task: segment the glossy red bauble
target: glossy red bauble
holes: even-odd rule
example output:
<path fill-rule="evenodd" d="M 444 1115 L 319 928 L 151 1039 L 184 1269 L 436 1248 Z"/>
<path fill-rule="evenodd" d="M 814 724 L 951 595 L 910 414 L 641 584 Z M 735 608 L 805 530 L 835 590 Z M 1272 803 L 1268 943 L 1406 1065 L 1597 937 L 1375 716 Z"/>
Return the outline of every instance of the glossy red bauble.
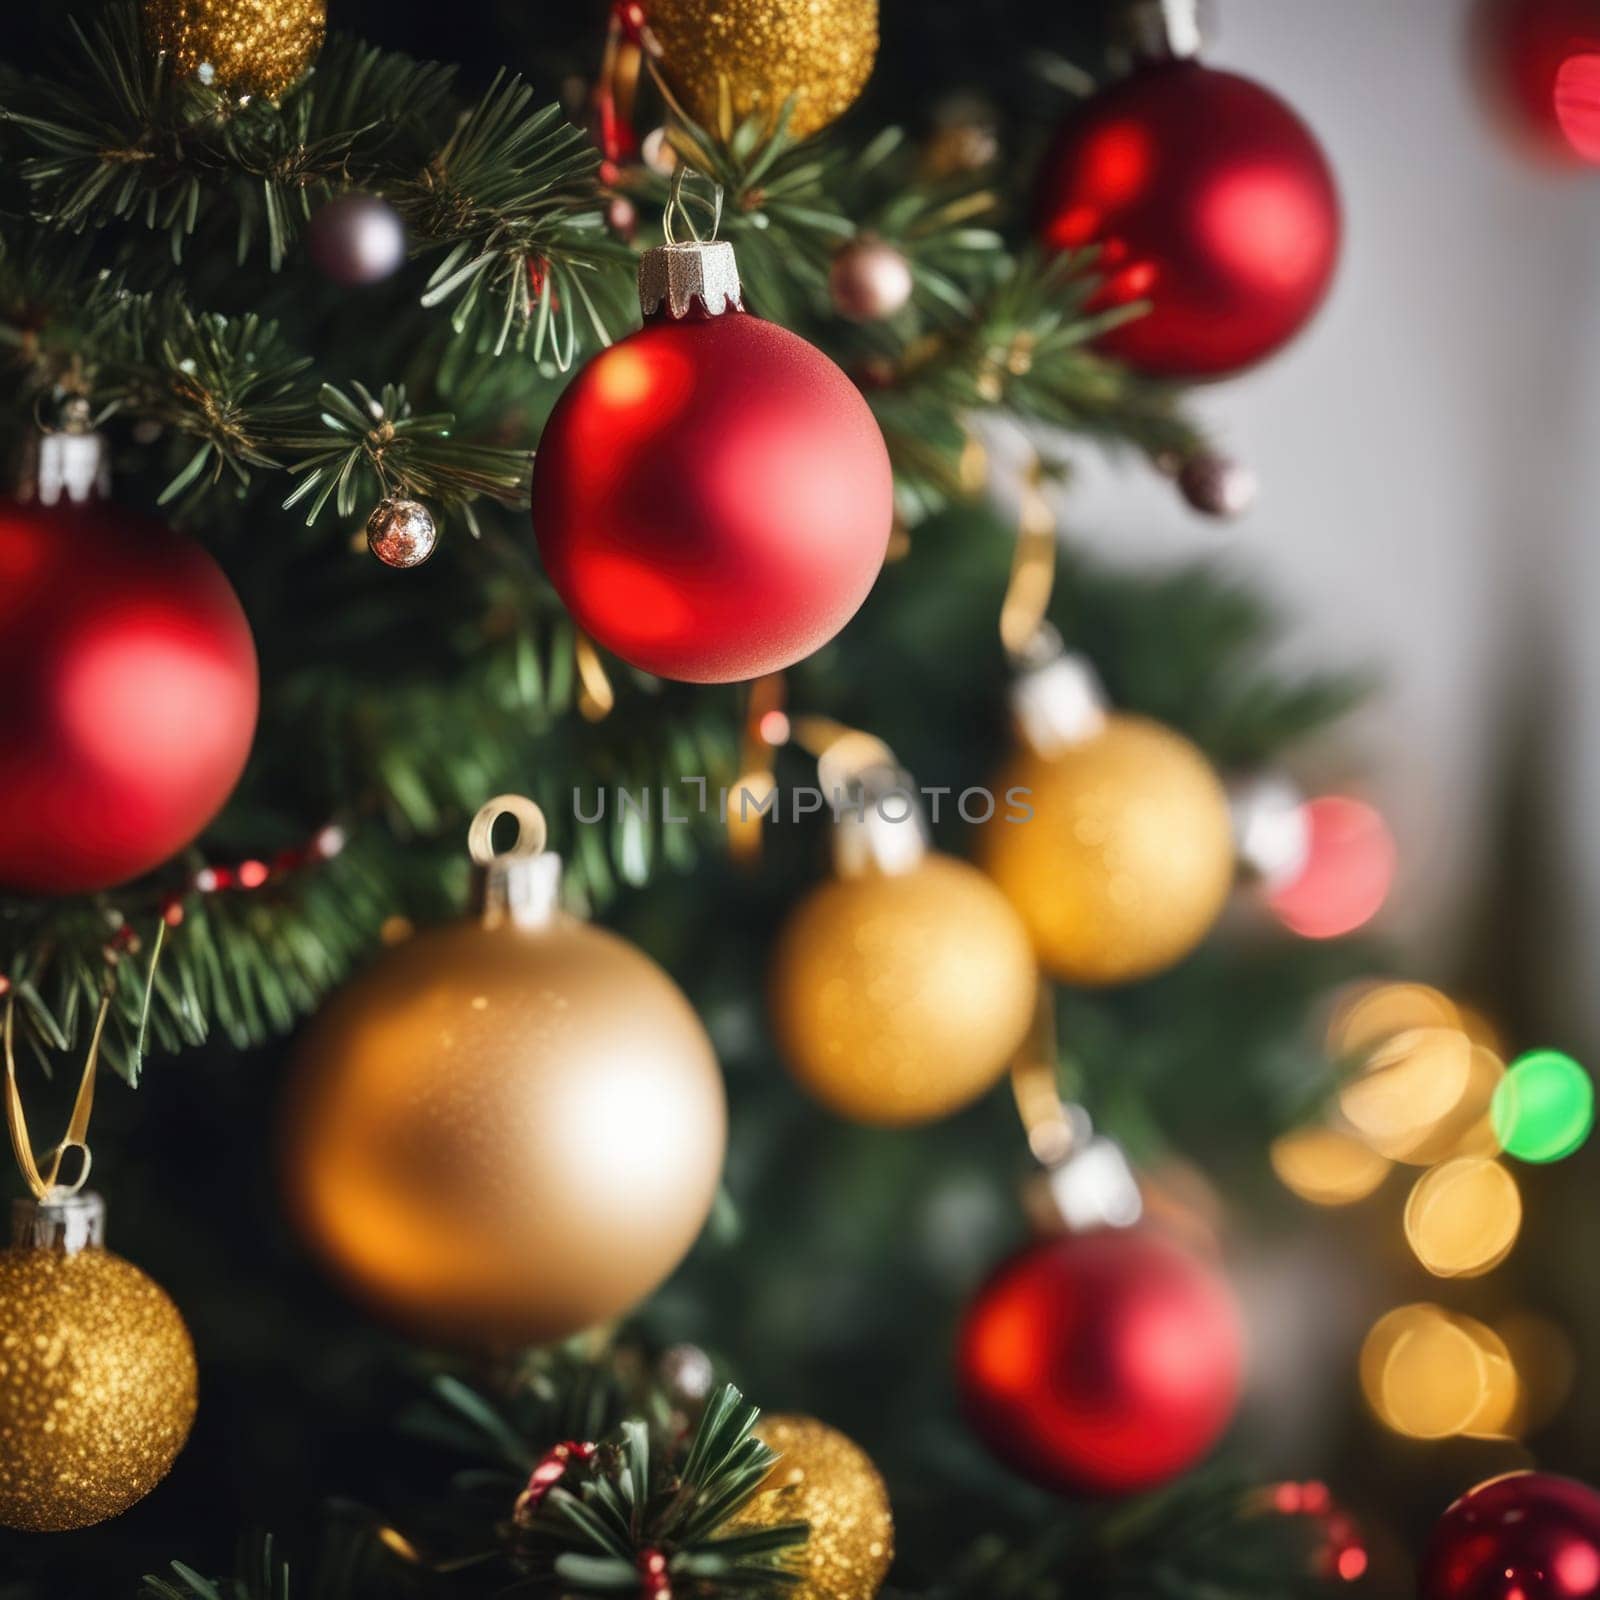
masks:
<path fill-rule="evenodd" d="M 1001 1266 L 970 1307 L 959 1338 L 958 1373 L 964 1411 L 972 1428 L 1000 1459 L 1046 1487 L 1067 1492 L 1112 1495 L 1151 1489 L 1192 1467 L 1215 1444 L 1235 1412 L 1242 1380 L 1243 1334 L 1237 1305 L 1227 1283 L 1213 1268 L 1159 1233 L 1144 1227 L 1069 1235 L 1036 1243 Z"/>
<path fill-rule="evenodd" d="M 580 626 L 602 645 L 637 667 L 665 677 L 697 682 L 735 682 L 787 667 L 816 650 L 842 629 L 867 595 L 884 559 L 892 518 L 892 483 L 886 448 L 871 412 L 850 379 L 815 347 L 781 327 L 739 311 L 708 317 L 658 318 L 596 357 L 569 385 L 548 421 L 535 458 L 532 517 L 547 573 Z"/>
<path fill-rule="evenodd" d="M 1480 0 L 1475 19 L 1475 44 L 1480 74 L 1494 107 L 1503 113 L 1513 133 L 1531 150 L 1563 165 L 1600 164 L 1600 0 Z"/>
<path fill-rule="evenodd" d="M 1600 1493 L 1575 1480 L 1544 1473 L 1517 1472 L 1489 1480 L 1460 1497 L 1438 1522 L 1421 1565 L 1418 1584 L 1419 1600 L 1585 1600 L 1600 1595 Z"/>
<path fill-rule="evenodd" d="M 161 525 L 117 507 L 0 503 L 0 887 L 23 892 L 64 893 L 106 888 L 151 869 L 191 841 L 223 805 L 243 769 L 252 742 L 258 707 L 257 659 L 249 626 L 228 580 L 205 550 Z"/>
<path fill-rule="evenodd" d="M 1229 376 L 1274 353 L 1306 325 L 1325 296 L 1338 257 L 1341 231 L 1340 203 L 1331 170 L 1317 141 L 1295 112 L 1273 93 L 1247 78 L 1185 60 L 1149 64 L 1088 100 L 1064 125 L 1040 172 L 1036 223 L 1042 242 L 1056 250 L 1098 245 L 1103 281 L 1097 304 L 1101 309 L 1148 302 L 1149 310 L 1103 335 L 1099 347 L 1150 375 L 1189 380 Z"/>

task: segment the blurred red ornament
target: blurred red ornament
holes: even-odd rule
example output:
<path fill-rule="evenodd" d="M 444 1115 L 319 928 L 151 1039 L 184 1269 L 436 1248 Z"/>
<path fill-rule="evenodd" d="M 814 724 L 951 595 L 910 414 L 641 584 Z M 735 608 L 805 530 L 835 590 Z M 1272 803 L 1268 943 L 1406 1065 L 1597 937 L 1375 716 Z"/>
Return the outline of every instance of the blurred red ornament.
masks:
<path fill-rule="evenodd" d="M 1339 252 L 1342 216 L 1334 178 L 1319 143 L 1295 112 L 1274 93 L 1246 78 L 1183 59 L 1146 64 L 1086 102 L 1063 126 L 1043 166 L 1037 198 L 1037 227 L 1044 244 L 1058 250 L 1098 245 L 1104 279 L 1096 303 L 1099 310 L 1148 302 L 1150 309 L 1102 336 L 1098 347 L 1149 374 L 1178 379 L 1220 378 L 1236 373 L 1277 351 L 1306 325 L 1326 294 Z"/>
<path fill-rule="evenodd" d="M 958 1378 L 968 1422 L 996 1455 L 1020 1472 L 1053 1490 L 1120 1495 L 1156 1487 L 1193 1466 L 1216 1442 L 1234 1414 L 1242 1381 L 1243 1335 L 1240 1314 L 1228 1284 L 1211 1266 L 1148 1227 L 1068 1235 L 1035 1243 L 1002 1266 L 968 1310 L 959 1341 Z"/>
<path fill-rule="evenodd" d="M 884 560 L 893 513 L 890 464 L 879 428 L 856 386 L 819 349 L 781 327 L 737 309 L 738 285 L 727 246 L 679 246 L 646 253 L 644 272 L 658 256 L 663 285 L 683 268 L 682 254 L 699 251 L 704 260 L 686 264 L 715 288 L 652 307 L 644 327 L 597 356 L 567 388 L 548 421 L 536 455 L 532 491 L 534 525 L 547 573 L 581 628 L 602 645 L 644 671 L 696 683 L 750 679 L 792 665 L 832 639 L 862 604 Z"/>
<path fill-rule="evenodd" d="M 153 521 L 105 503 L 44 505 L 0 505 L 0 885 L 25 892 L 68 893 L 106 888 L 153 868 L 190 842 L 222 807 L 245 765 L 259 709 L 257 660 L 251 633 L 237 597 L 219 567 L 200 546 Z"/>
<path fill-rule="evenodd" d="M 1576 1480 L 1537 1472 L 1518 1472 L 1491 1479 L 1459 1497 L 1439 1521 L 1423 1559 L 1418 1582 L 1419 1600 L 1579 1600 L 1600 1594 L 1600 1493 Z"/>
<path fill-rule="evenodd" d="M 1512 129 L 1532 150 L 1565 165 L 1600 164 L 1600 0 L 1482 0 L 1476 13 L 1475 46 L 1481 76 L 1494 106 L 1504 114 Z"/>
<path fill-rule="evenodd" d="M 1305 865 L 1296 877 L 1270 892 L 1269 904 L 1288 929 L 1307 938 L 1334 938 L 1353 932 L 1371 920 L 1383 906 L 1394 881 L 1398 851 L 1386 821 L 1375 808 L 1355 798 L 1327 795 L 1310 801 L 1303 807 L 1309 831 Z"/>

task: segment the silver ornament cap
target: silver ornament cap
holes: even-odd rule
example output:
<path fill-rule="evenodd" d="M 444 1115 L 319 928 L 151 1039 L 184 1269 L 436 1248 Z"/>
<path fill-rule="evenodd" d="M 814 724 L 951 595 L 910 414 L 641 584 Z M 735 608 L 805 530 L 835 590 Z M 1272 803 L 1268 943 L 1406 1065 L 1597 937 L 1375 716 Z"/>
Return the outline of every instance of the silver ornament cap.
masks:
<path fill-rule="evenodd" d="M 743 310 L 739 274 L 732 244 L 724 240 L 690 241 L 665 243 L 645 251 L 638 264 L 637 281 L 641 310 L 647 319 L 663 311 L 675 321 L 695 314 L 711 317 Z"/>
<path fill-rule="evenodd" d="M 39 1199 L 25 1197 L 12 1200 L 11 1223 L 12 1249 L 33 1250 L 54 1250 L 69 1255 L 104 1246 L 106 1209 L 102 1197 L 93 1191 L 74 1192 L 58 1187 Z"/>
<path fill-rule="evenodd" d="M 1200 55 L 1203 43 L 1199 0 L 1124 0 L 1116 17 L 1117 39 L 1133 59 L 1141 62 L 1194 59 Z"/>

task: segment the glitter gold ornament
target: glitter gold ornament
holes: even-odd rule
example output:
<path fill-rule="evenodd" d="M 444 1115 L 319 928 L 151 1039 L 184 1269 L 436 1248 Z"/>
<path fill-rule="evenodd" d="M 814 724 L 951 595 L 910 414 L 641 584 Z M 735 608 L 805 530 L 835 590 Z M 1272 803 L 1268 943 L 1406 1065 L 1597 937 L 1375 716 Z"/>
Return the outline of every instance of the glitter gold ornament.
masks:
<path fill-rule="evenodd" d="M 311 66 L 323 42 L 326 25 L 326 0 L 141 0 L 146 41 L 151 49 L 167 54 L 176 71 L 235 96 L 276 98 L 296 83 Z"/>
<path fill-rule="evenodd" d="M 804 1415 L 775 1414 L 762 1417 L 753 1433 L 780 1456 L 758 1493 L 730 1524 L 730 1530 L 772 1527 L 794 1522 L 809 1523 L 809 1537 L 794 1559 L 800 1583 L 786 1592 L 796 1600 L 870 1600 L 878 1593 L 893 1559 L 893 1521 L 887 1489 L 871 1458 L 844 1434 Z"/>
<path fill-rule="evenodd" d="M 25 1531 L 58 1531 L 85 1527 L 121 1513 L 149 1493 L 166 1474 L 188 1436 L 196 1408 L 197 1382 L 194 1348 L 181 1316 L 167 1295 L 136 1266 L 102 1247 L 104 1207 L 97 1195 L 54 1191 L 45 1199 L 13 1202 L 13 1245 L 0 1257 L 0 1526 Z"/>
<path fill-rule="evenodd" d="M 792 96 L 789 131 L 796 140 L 810 137 L 838 119 L 858 98 L 872 71 L 878 47 L 878 0 L 738 0 L 645 0 L 647 19 L 661 50 L 661 71 L 690 116 L 726 137 L 746 116 L 761 115 L 770 126 Z"/>
<path fill-rule="evenodd" d="M 772 1009 L 779 1042 L 791 1071 L 808 1092 L 840 1115 L 881 1127 L 914 1124 L 949 1114 L 981 1095 L 1000 1078 L 1031 1023 L 1037 981 L 1026 930 L 1010 905 L 983 874 L 964 861 L 923 850 L 915 818 L 890 823 L 874 811 L 867 823 L 887 847 L 852 861 L 848 847 L 858 830 L 847 814 L 840 827 L 839 873 L 813 890 L 794 910 L 779 937 L 771 980 Z"/>
<path fill-rule="evenodd" d="M 529 801 L 504 796 L 485 807 L 472 828 L 473 855 L 486 870 L 485 914 L 410 937 L 329 1004 L 301 1045 L 287 1128 L 287 1183 L 306 1233 L 352 1288 L 407 1323 L 465 1341 L 545 1341 L 622 1313 L 654 1289 L 690 1247 L 711 1208 L 726 1142 L 724 1089 L 708 1037 L 687 1000 L 665 973 L 633 945 L 558 910 L 559 861 L 542 849 L 544 818 Z M 503 810 L 519 817 L 523 832 L 512 855 L 493 856 L 488 831 Z"/>
<path fill-rule="evenodd" d="M 1156 973 L 1180 960 L 1200 941 L 1221 912 L 1235 876 L 1234 845 L 1226 793 L 1197 747 L 1168 728 L 1140 717 L 1112 714 L 1095 733 L 1047 753 L 1028 746 L 1015 756 L 994 785 L 996 793 L 1026 792 L 1033 815 L 1024 823 L 995 818 L 984 827 L 981 861 L 1028 925 L 1040 963 L 1054 978 L 1080 985 L 1116 984 Z"/>

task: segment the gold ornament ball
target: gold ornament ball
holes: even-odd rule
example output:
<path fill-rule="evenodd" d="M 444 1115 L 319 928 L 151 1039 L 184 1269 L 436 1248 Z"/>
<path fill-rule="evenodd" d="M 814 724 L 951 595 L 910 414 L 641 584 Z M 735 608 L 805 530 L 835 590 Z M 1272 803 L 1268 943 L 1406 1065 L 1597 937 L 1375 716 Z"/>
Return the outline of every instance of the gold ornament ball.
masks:
<path fill-rule="evenodd" d="M 647 20 L 660 45 L 662 73 L 687 112 L 701 125 L 728 134 L 721 111 L 725 98 L 735 124 L 752 115 L 762 116 L 770 128 L 792 95 L 789 132 L 796 139 L 808 138 L 837 120 L 857 99 L 871 74 L 878 47 L 878 0 L 646 0 Z"/>
<path fill-rule="evenodd" d="M 289 1106 L 287 1176 L 292 1201 L 310 1238 L 356 1292 L 421 1330 L 468 1342 L 544 1341 L 567 1335 L 627 1310 L 657 1286 L 688 1250 L 710 1211 L 721 1169 L 727 1127 L 723 1084 L 709 1039 L 686 998 L 660 968 L 634 946 L 603 930 L 560 914 L 549 926 L 527 929 L 465 921 L 409 938 L 335 998 L 312 1025 L 300 1049 Z"/>
<path fill-rule="evenodd" d="M 1014 910 L 981 872 L 959 859 L 931 853 L 907 871 L 832 878 L 814 889 L 794 910 L 779 937 L 772 974 L 772 1009 L 780 1046 L 796 1079 L 824 1105 L 852 1120 L 882 1126 L 910 1125 L 949 1114 L 980 1096 L 1003 1074 L 1030 1025 L 1036 992 L 1036 969 L 1026 930 Z"/>
<path fill-rule="evenodd" d="M 312 65 L 322 45 L 326 27 L 326 0 L 141 0 L 147 45 L 167 55 L 181 76 L 193 76 L 231 95 L 275 98 L 294 85 Z"/>
<path fill-rule="evenodd" d="M 869 1456 L 845 1435 L 810 1417 L 775 1413 L 760 1419 L 753 1432 L 780 1456 L 757 1494 L 729 1525 L 733 1529 L 767 1528 L 795 1521 L 810 1524 L 809 1538 L 793 1560 L 801 1582 L 785 1592 L 797 1600 L 871 1600 L 879 1591 L 894 1557 L 894 1534 L 891 1508 L 885 1484 Z"/>
<path fill-rule="evenodd" d="M 996 791 L 1030 790 L 1031 819 L 1009 822 L 999 814 L 983 829 L 982 862 L 1028 925 L 1041 965 L 1054 977 L 1079 985 L 1117 984 L 1159 972 L 1181 959 L 1203 938 L 1221 912 L 1235 877 L 1235 848 L 1226 794 L 1209 763 L 1192 743 L 1155 721 L 1117 714 L 1096 735 L 1048 757 L 1030 750 L 1019 753 L 997 781 Z"/>
<path fill-rule="evenodd" d="M 17 1248 L 0 1252 L 0 1526 L 36 1533 L 85 1527 L 121 1513 L 150 1492 L 165 1476 L 189 1435 L 198 1400 L 194 1347 L 181 1316 L 163 1290 L 133 1264 L 96 1246 L 72 1254 L 50 1249 Z"/>

